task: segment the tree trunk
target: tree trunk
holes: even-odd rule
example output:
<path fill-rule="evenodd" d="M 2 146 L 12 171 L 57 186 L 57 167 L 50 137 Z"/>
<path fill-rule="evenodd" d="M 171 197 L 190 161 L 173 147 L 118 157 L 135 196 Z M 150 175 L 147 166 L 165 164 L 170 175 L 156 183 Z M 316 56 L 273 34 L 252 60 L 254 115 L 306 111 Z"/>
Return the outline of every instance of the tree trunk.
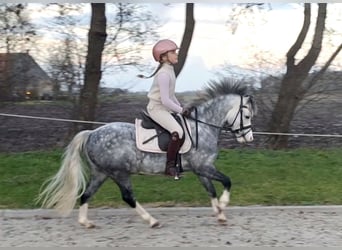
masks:
<path fill-rule="evenodd" d="M 276 133 L 288 133 L 291 122 L 294 116 L 295 111 L 297 106 L 299 102 L 302 98 L 302 94 L 300 94 L 300 85 L 302 80 L 296 78 L 296 73 L 291 72 L 291 74 L 287 74 L 282 81 L 280 91 L 277 102 L 273 110 L 269 127 L 269 131 Z M 288 137 L 281 135 L 273 135 L 268 138 L 268 143 L 270 148 L 276 149 L 285 148 L 288 146 Z"/>
<path fill-rule="evenodd" d="M 90 28 L 88 36 L 88 51 L 86 59 L 85 75 L 84 84 L 83 88 L 81 89 L 79 107 L 79 119 L 87 121 L 95 121 L 95 114 L 97 103 L 97 98 L 98 90 L 100 83 L 102 71 L 101 72 L 102 54 L 107 34 L 106 33 L 106 28 L 105 3 L 91 3 L 92 10 L 92 14 Z M 78 130 L 88 129 L 92 129 L 92 124 L 85 123 L 80 125 Z"/>
<path fill-rule="evenodd" d="M 180 73 L 181 71 L 184 66 L 185 62 L 191 42 L 194 30 L 195 25 L 194 14 L 194 4 L 192 3 L 187 3 L 186 6 L 186 19 L 185 28 L 179 52 L 178 61 L 177 65 L 175 65 L 175 70 L 176 78 Z"/>
<path fill-rule="evenodd" d="M 304 9 L 304 20 L 302 29 L 296 41 L 287 53 L 287 63 L 286 61 L 287 71 L 281 83 L 280 91 L 278 97 L 278 99 L 272 114 L 269 126 L 269 131 L 277 133 L 288 133 L 290 130 L 290 124 L 294 116 L 295 111 L 299 103 L 308 89 L 304 85 L 305 80 L 308 76 L 310 70 L 315 63 L 321 50 L 326 17 L 326 3 L 320 3 L 319 6 L 314 35 L 311 47 L 306 56 L 295 65 L 295 57 L 297 53 L 301 48 L 310 26 L 311 10 L 311 5 L 306 2 Z M 288 136 L 278 135 L 271 135 L 268 142 L 270 148 L 276 149 L 285 148 L 288 146 Z"/>

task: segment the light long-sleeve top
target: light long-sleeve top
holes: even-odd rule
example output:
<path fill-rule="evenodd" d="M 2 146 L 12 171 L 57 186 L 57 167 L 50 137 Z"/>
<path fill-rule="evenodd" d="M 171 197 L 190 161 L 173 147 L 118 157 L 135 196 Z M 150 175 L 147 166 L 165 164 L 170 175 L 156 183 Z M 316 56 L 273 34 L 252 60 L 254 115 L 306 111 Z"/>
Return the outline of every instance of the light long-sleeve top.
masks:
<path fill-rule="evenodd" d="M 180 103 L 177 99 L 175 95 L 175 89 L 176 79 L 174 69 L 172 65 L 165 63 L 157 73 L 154 78 L 152 85 L 149 92 L 147 96 L 150 100 L 150 105 L 163 105 L 167 110 L 179 113 L 181 113 L 183 109 Z"/>

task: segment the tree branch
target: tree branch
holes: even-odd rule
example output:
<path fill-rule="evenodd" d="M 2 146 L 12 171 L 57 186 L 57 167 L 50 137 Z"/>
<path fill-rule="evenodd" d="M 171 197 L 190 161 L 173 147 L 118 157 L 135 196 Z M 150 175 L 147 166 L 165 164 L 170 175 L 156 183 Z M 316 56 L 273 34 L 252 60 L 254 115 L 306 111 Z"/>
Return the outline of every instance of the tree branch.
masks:
<path fill-rule="evenodd" d="M 179 75 L 185 63 L 185 62 L 191 42 L 194 30 L 195 23 L 194 16 L 194 4 L 192 3 L 187 3 L 186 6 L 186 21 L 185 28 L 182 41 L 179 52 L 178 62 L 175 66 L 175 71 L 176 77 Z"/>
<path fill-rule="evenodd" d="M 321 77 L 327 70 L 329 66 L 330 66 L 332 62 L 336 57 L 342 49 L 342 43 L 341 43 L 334 53 L 331 56 L 325 64 L 313 77 L 308 83 L 307 87 L 306 89 L 308 90 L 314 86 Z"/>
<path fill-rule="evenodd" d="M 295 56 L 301 48 L 306 37 L 310 26 L 311 10 L 311 4 L 309 3 L 305 3 L 304 6 L 304 19 L 302 28 L 298 36 L 296 41 L 292 46 L 287 53 L 287 67 L 290 68 L 294 66 L 295 66 Z"/>
<path fill-rule="evenodd" d="M 317 5 L 319 5 L 317 17 L 315 30 L 313 39 L 311 47 L 308 53 L 304 58 L 298 65 L 301 69 L 305 71 L 309 71 L 314 64 L 320 53 L 322 46 L 323 35 L 325 28 L 326 13 L 327 3 L 320 3 Z"/>

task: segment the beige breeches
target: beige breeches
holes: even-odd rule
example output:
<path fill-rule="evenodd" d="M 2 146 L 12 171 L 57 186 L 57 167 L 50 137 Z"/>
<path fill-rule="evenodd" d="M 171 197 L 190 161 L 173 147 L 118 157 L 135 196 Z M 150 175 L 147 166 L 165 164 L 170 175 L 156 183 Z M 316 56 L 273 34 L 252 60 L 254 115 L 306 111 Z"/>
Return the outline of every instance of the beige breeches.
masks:
<path fill-rule="evenodd" d="M 163 106 L 153 105 L 148 105 L 147 107 L 147 111 L 152 119 L 159 123 L 160 125 L 171 133 L 176 132 L 178 133 L 180 138 L 184 137 L 183 136 L 183 130 L 182 128 L 171 114 L 170 112 L 166 110 Z"/>

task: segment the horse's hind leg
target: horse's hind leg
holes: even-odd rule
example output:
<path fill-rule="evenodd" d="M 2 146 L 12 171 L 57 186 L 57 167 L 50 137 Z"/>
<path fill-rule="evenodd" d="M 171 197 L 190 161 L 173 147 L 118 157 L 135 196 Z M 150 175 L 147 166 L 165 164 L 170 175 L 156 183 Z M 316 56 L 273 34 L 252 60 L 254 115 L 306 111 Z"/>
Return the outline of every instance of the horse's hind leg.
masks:
<path fill-rule="evenodd" d="M 130 207 L 135 208 L 136 212 L 141 216 L 144 221 L 148 222 L 151 227 L 155 227 L 159 226 L 159 222 L 153 217 L 135 200 L 132 189 L 131 183 L 129 177 L 129 175 L 124 174 L 119 177 L 117 176 L 113 179 L 119 187 L 121 192 L 122 198 Z"/>
<path fill-rule="evenodd" d="M 91 178 L 86 190 L 80 199 L 80 204 L 78 222 L 88 228 L 96 227 L 94 223 L 88 220 L 88 201 L 95 193 L 104 182 L 105 181 L 107 177 L 105 174 L 92 170 Z"/>

